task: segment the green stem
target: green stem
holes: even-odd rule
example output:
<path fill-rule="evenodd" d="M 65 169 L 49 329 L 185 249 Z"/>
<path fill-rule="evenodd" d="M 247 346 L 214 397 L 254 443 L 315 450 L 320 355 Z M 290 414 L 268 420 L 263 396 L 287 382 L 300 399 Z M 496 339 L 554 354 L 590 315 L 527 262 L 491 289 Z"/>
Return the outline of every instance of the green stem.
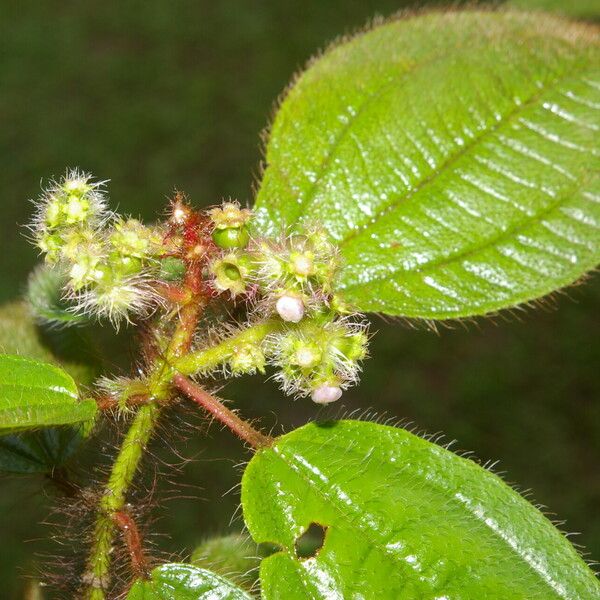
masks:
<path fill-rule="evenodd" d="M 237 334 L 212 347 L 185 355 L 171 363 L 172 370 L 164 375 L 170 381 L 176 373 L 187 376 L 210 370 L 228 360 L 238 346 L 245 344 L 254 344 L 262 342 L 269 334 L 282 330 L 286 324 L 278 319 L 271 319 L 248 328 Z"/>
<path fill-rule="evenodd" d="M 128 431 L 115 461 L 107 484 L 99 505 L 97 519 L 93 535 L 94 543 L 88 562 L 88 569 L 84 577 L 84 582 L 88 587 L 87 600 L 105 600 L 105 591 L 110 581 L 111 555 L 116 526 L 112 518 L 115 512 L 123 509 L 126 497 L 126 493 L 135 475 L 145 448 L 149 440 L 159 415 L 160 405 L 153 403 L 140 407 Z"/>

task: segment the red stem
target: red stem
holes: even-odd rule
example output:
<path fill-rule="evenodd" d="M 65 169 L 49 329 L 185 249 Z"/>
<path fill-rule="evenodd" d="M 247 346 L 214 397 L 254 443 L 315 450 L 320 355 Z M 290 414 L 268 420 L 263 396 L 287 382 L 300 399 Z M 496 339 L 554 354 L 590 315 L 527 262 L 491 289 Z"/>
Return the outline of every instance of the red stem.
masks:
<path fill-rule="evenodd" d="M 234 412 L 223 405 L 219 400 L 208 393 L 199 386 L 180 374 L 176 374 L 173 380 L 174 385 L 182 392 L 212 415 L 232 431 L 236 435 L 251 446 L 256 449 L 263 447 L 270 446 L 274 439 L 253 428 L 248 422 L 243 420 Z"/>
<path fill-rule="evenodd" d="M 127 547 L 132 568 L 137 578 L 147 579 L 149 575 L 147 564 L 143 549 L 142 538 L 138 528 L 133 518 L 124 510 L 115 512 L 112 518 L 119 529 L 120 529 Z"/>

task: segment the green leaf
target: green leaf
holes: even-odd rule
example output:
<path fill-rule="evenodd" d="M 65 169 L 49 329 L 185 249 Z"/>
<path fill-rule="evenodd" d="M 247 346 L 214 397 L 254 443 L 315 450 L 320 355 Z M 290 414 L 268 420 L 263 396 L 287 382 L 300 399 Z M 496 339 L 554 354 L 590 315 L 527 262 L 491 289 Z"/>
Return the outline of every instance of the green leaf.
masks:
<path fill-rule="evenodd" d="M 127 600 L 250 600 L 251 596 L 224 578 L 207 570 L 184 564 L 173 563 L 161 565 L 152 571 L 151 579 L 146 581 L 142 580 L 135 582 L 127 596 Z"/>
<path fill-rule="evenodd" d="M 250 589 L 258 578 L 258 570 L 261 559 L 273 553 L 276 549 L 270 545 L 257 546 L 248 535 L 234 534 L 207 539 L 197 546 L 192 555 L 190 562 L 195 566 L 206 568 L 226 576 L 234 582 L 244 588 Z"/>
<path fill-rule="evenodd" d="M 36 267 L 29 277 L 27 291 L 27 300 L 34 316 L 44 323 L 61 326 L 69 326 L 88 323 L 89 318 L 69 310 L 69 305 L 63 299 L 63 291 L 66 281 L 65 275 L 57 268 L 52 268 L 44 264 Z"/>
<path fill-rule="evenodd" d="M 96 403 L 92 400 L 79 401 L 77 387 L 71 376 L 61 369 L 49 364 L 17 356 L 2 354 L 0 358 L 0 434 L 12 433 L 22 430 L 58 425 L 71 424 L 92 420 L 97 412 Z"/>
<path fill-rule="evenodd" d="M 92 352 L 89 347 L 89 343 L 74 329 L 45 331 L 36 324 L 25 303 L 21 302 L 13 302 L 0 307 L 0 353 L 21 355 L 47 362 L 51 362 L 63 368 L 81 385 L 90 384 L 98 373 L 98 367 L 92 362 Z"/>
<path fill-rule="evenodd" d="M 286 227 L 301 231 L 312 223 L 322 224 L 339 246 L 345 264 L 335 285 L 339 294 L 359 310 L 430 319 L 442 319 L 484 314 L 533 300 L 575 281 L 600 260 L 600 47 L 596 30 L 553 17 L 513 12 L 435 12 L 385 24 L 327 51 L 297 80 L 276 114 L 266 152 L 267 165 L 257 198 L 258 229 L 268 234 Z"/>
<path fill-rule="evenodd" d="M 492 473 L 474 463 L 401 429 L 365 422 L 343 421 L 307 425 L 276 440 L 272 447 L 258 451 L 243 474 L 242 503 L 246 524 L 255 541 L 278 543 L 284 550 L 263 560 L 260 570 L 263 598 L 292 600 L 326 598 L 404 599 L 511 600 L 551 599 L 576 600 L 600 598 L 600 583 L 565 537 L 551 524 L 543 514 Z M 325 542 L 315 556 L 301 559 L 296 556 L 296 542 L 313 522 L 326 528 Z"/>
<path fill-rule="evenodd" d="M 20 474 L 51 473 L 62 466 L 76 452 L 84 438 L 80 427 L 56 427 L 15 435 L 8 435 L 0 437 L 0 472 L 5 473 Z"/>

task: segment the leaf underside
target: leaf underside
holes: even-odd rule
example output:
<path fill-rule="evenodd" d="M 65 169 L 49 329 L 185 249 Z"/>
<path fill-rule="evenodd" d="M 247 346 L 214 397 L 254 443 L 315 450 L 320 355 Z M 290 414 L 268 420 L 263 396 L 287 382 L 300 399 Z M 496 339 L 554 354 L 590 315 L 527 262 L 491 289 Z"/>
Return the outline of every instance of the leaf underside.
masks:
<path fill-rule="evenodd" d="M 132 587 L 127 596 L 127 600 L 251 600 L 251 596 L 224 578 L 210 571 L 185 564 L 174 563 L 162 565 L 154 569 L 149 580 L 138 580 Z"/>
<path fill-rule="evenodd" d="M 13 355 L 0 355 L 0 434 L 14 433 L 23 430 L 59 425 L 72 424 L 92 420 L 96 412 L 96 404 L 93 400 L 79 401 L 77 388 L 71 376 L 61 369 L 49 364 Z"/>
<path fill-rule="evenodd" d="M 548 16 L 509 12 L 436 12 L 385 24 L 325 52 L 296 82 L 276 114 L 266 152 L 266 168 L 256 204 L 259 231 L 272 234 L 284 228 L 300 231 L 314 223 L 324 226 L 340 247 L 344 265 L 336 284 L 337 291 L 358 310 L 429 319 L 445 319 L 486 314 L 536 299 L 577 280 L 600 260 L 600 50 L 598 30 Z"/>
<path fill-rule="evenodd" d="M 279 544 L 283 550 L 263 560 L 260 573 L 263 596 L 268 600 L 342 599 L 351 598 L 408 600 L 423 599 L 484 600 L 589 599 L 600 597 L 600 586 L 594 575 L 564 536 L 536 509 L 492 472 L 404 430 L 365 422 L 343 421 L 308 425 L 277 439 L 273 447 L 258 451 L 243 474 L 242 503 L 246 524 L 255 541 Z M 295 553 L 295 541 L 314 522 L 326 528 L 325 543 L 314 557 L 299 560 Z"/>
<path fill-rule="evenodd" d="M 15 435 L 0 436 L 0 473 L 22 474 L 45 473 L 51 473 L 57 468 L 62 467 L 67 460 L 76 452 L 84 438 L 79 427 L 58 427 L 54 428 L 45 428 L 39 431 L 28 432 Z"/>

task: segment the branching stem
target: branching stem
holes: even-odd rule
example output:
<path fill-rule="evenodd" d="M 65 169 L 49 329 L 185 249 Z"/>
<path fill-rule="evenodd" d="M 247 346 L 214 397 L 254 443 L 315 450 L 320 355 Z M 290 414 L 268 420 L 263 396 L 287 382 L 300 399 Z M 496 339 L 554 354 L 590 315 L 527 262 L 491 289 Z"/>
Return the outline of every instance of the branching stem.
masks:
<path fill-rule="evenodd" d="M 257 430 L 248 422 L 242 419 L 233 411 L 224 406 L 218 399 L 211 395 L 199 386 L 180 374 L 174 376 L 173 382 L 178 389 L 203 408 L 228 428 L 236 435 L 255 449 L 271 445 L 273 441 L 273 439 Z"/>

